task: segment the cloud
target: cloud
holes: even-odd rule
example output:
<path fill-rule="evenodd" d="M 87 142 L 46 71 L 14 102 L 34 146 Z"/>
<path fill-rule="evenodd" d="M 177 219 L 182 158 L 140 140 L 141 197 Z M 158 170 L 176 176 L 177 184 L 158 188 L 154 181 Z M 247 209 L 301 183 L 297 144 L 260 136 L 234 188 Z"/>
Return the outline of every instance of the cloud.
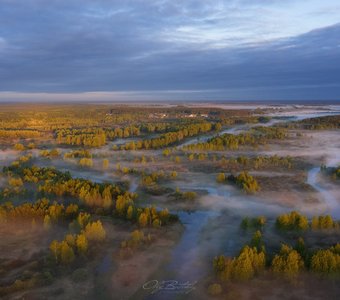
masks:
<path fill-rule="evenodd" d="M 340 62 L 339 43 L 340 26 L 335 24 L 340 18 L 340 8 L 335 0 L 322 1 L 311 0 L 307 3 L 293 0 L 283 1 L 237 0 L 231 1 L 129 0 L 125 1 L 55 0 L 46 1 L 42 0 L 0 0 L 0 91 L 9 91 L 23 93 L 54 93 L 74 95 L 92 91 L 113 92 L 112 96 L 137 97 L 137 92 L 144 92 L 143 97 L 181 97 L 179 91 L 198 91 L 187 93 L 182 97 L 253 98 L 262 96 L 279 98 L 305 94 L 332 97 L 339 95 Z M 332 8 L 332 12 L 327 14 L 327 8 Z M 3 92 L 0 99 L 8 97 Z M 171 94 L 170 90 L 178 91 Z"/>

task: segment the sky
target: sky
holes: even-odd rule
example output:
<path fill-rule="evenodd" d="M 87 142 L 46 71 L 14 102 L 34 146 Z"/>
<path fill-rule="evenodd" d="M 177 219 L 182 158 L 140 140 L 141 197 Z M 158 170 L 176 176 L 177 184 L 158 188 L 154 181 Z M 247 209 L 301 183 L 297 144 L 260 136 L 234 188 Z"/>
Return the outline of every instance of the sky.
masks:
<path fill-rule="evenodd" d="M 0 0 L 0 101 L 71 101 L 189 100 L 340 100 L 340 0 L 232 0 L 228 1 L 210 0 L 111 0 Z"/>

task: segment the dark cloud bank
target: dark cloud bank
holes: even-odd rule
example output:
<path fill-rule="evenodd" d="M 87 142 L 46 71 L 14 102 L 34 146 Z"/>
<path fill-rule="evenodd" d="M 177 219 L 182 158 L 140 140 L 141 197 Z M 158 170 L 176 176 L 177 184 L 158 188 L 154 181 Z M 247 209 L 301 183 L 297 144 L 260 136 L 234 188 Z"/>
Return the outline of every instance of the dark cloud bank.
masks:
<path fill-rule="evenodd" d="M 110 1 L 56 1 L 0 1 L 0 92 L 39 93 L 78 93 L 100 91 L 115 91 L 126 92 L 132 99 L 140 94 L 146 98 L 175 99 L 332 99 L 340 99 L 340 24 L 315 30 L 299 36 L 256 43 L 241 43 L 234 46 L 213 47 L 207 40 L 196 43 L 185 43 L 163 38 L 161 34 L 184 22 L 183 13 L 176 5 L 166 7 L 166 12 L 142 1 L 131 1 L 132 5 L 106 4 Z M 210 8 L 202 6 L 198 9 L 192 6 L 190 15 L 199 18 Z M 4 96 L 0 96 L 0 100 L 6 100 Z"/>

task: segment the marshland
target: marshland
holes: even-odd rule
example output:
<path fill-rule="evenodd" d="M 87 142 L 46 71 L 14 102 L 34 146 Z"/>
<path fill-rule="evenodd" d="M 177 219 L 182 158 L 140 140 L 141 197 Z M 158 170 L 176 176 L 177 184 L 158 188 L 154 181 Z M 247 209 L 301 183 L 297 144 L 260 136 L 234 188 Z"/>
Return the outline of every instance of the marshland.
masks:
<path fill-rule="evenodd" d="M 323 105 L 316 106 L 268 105 L 250 107 L 246 105 L 180 104 L 170 105 L 139 103 L 134 105 L 104 104 L 15 104 L 1 104 L 0 116 L 0 299 L 283 299 L 335 299 L 340 292 L 340 154 L 340 107 Z"/>

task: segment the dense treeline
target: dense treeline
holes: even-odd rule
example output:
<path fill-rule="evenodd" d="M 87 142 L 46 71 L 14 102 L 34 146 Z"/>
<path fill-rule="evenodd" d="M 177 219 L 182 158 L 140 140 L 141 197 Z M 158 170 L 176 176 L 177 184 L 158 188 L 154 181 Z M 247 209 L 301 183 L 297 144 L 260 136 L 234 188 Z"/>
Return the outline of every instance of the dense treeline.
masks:
<path fill-rule="evenodd" d="M 307 217 L 296 211 L 292 211 L 292 212 L 285 214 L 279 215 L 276 220 L 276 227 L 282 230 L 306 230 L 308 227 L 308 221 Z"/>
<path fill-rule="evenodd" d="M 340 117 L 339 115 L 335 115 L 333 116 L 326 116 L 307 119 L 302 120 L 289 123 L 288 122 L 285 126 L 289 128 L 300 128 L 310 130 L 316 130 L 335 129 L 339 129 L 340 127 Z"/>
<path fill-rule="evenodd" d="M 68 195 L 81 200 L 86 206 L 93 207 L 99 207 L 107 209 L 111 208 L 114 200 L 121 192 L 120 187 L 109 184 L 104 184 L 92 183 L 91 181 L 82 179 L 70 179 L 65 181 L 46 181 L 41 185 L 40 185 L 38 190 L 44 194 L 54 194 L 58 196 L 66 196 Z"/>
<path fill-rule="evenodd" d="M 243 156 L 245 155 L 240 156 L 227 158 L 225 155 L 219 156 L 215 154 L 209 154 L 201 152 L 199 153 L 191 153 L 186 155 L 189 161 L 197 160 L 202 161 L 208 160 L 220 165 L 224 169 L 232 170 L 241 168 L 254 169 L 260 169 L 278 167 L 290 169 L 294 166 L 294 160 L 297 160 L 289 156 L 280 156 L 276 155 L 270 156 L 261 156 L 261 155 L 253 157 Z"/>
<path fill-rule="evenodd" d="M 92 158 L 88 158 L 85 157 L 81 158 L 80 158 L 79 162 L 78 162 L 81 167 L 91 167 L 93 166 L 93 162 Z"/>
<path fill-rule="evenodd" d="M 72 178 L 69 172 L 61 172 L 54 168 L 33 166 L 29 167 L 24 165 L 19 164 L 13 164 L 10 166 L 4 167 L 3 170 L 4 173 L 10 175 L 14 174 L 22 178 L 24 181 L 29 182 L 37 183 L 44 180 L 67 180 Z"/>
<path fill-rule="evenodd" d="M 36 146 L 33 142 L 28 143 L 25 147 L 25 145 L 21 143 L 17 143 L 13 145 L 14 150 L 19 151 L 24 151 L 29 149 L 33 149 L 37 147 Z"/>
<path fill-rule="evenodd" d="M 271 269 L 274 274 L 285 277 L 285 278 L 292 279 L 296 277 L 305 267 L 305 262 L 301 254 L 298 250 L 286 244 L 282 244 L 279 253 L 275 254 L 271 262 Z"/>
<path fill-rule="evenodd" d="M 13 139 L 20 139 L 33 138 L 37 138 L 41 137 L 42 133 L 39 131 L 35 130 L 15 129 L 0 129 L 0 138 Z"/>
<path fill-rule="evenodd" d="M 100 129 L 90 128 L 84 129 L 61 129 L 56 131 L 56 140 L 58 144 L 64 144 L 81 146 L 90 147 L 98 147 L 102 146 L 106 144 L 106 135 L 104 130 L 99 128 Z"/>
<path fill-rule="evenodd" d="M 284 214 L 278 216 L 276 220 L 276 227 L 281 230 L 305 230 L 310 229 L 314 230 L 329 229 L 339 229 L 340 225 L 338 221 L 333 220 L 333 219 L 330 215 L 320 216 L 314 216 L 310 222 L 309 222 L 307 217 L 296 211 L 292 211 L 292 212 Z"/>
<path fill-rule="evenodd" d="M 151 133 L 165 133 L 178 131 L 187 129 L 189 125 L 194 125 L 198 124 L 197 120 L 194 118 L 193 120 L 179 119 L 171 121 L 173 122 L 155 123 L 143 123 L 141 126 L 141 130 L 142 132 Z M 214 124 L 214 128 L 215 130 L 219 130 L 223 127 L 222 126 L 219 122 L 215 122 Z M 205 123 L 207 122 L 202 122 L 200 119 L 200 123 Z"/>
<path fill-rule="evenodd" d="M 303 271 L 310 271 L 325 276 L 340 276 L 340 245 L 339 243 L 329 248 L 312 250 L 307 248 L 304 241 L 301 237 L 297 239 L 296 243 L 294 247 L 283 243 L 278 251 L 274 251 L 272 254 L 268 254 L 262 239 L 262 233 L 256 230 L 249 244 L 244 246 L 236 257 L 232 258 L 227 256 L 222 255 L 218 256 L 213 259 L 213 266 L 216 278 L 219 281 L 210 285 L 208 289 L 209 293 L 215 295 L 222 293 L 224 284 L 231 281 L 246 281 L 260 275 L 265 272 L 270 272 L 279 277 L 294 281 L 299 274 Z"/>
<path fill-rule="evenodd" d="M 245 117 L 229 117 L 227 118 L 221 117 L 221 124 L 226 125 L 234 125 L 251 124 L 264 123 L 268 123 L 271 119 L 271 117 L 267 116 L 247 116 L 249 117 L 243 116 Z"/>
<path fill-rule="evenodd" d="M 113 129 L 105 128 L 92 128 L 70 129 L 61 129 L 55 131 L 57 143 L 62 144 L 76 145 L 80 146 L 99 147 L 105 144 L 107 139 L 112 140 L 116 138 L 126 138 L 134 136 L 138 136 L 141 134 L 141 130 L 148 133 L 159 132 L 166 132 L 158 138 L 164 140 L 173 139 L 167 143 L 171 144 L 175 142 L 174 138 L 174 134 L 178 133 L 177 136 L 178 141 L 188 136 L 196 135 L 202 132 L 206 132 L 211 130 L 212 124 L 208 123 L 196 124 L 177 124 L 177 125 L 166 123 L 160 123 L 154 124 L 149 124 L 134 125 L 123 127 L 117 127 Z M 151 147 L 155 147 L 156 142 L 157 138 L 144 142 L 145 146 L 151 143 Z M 127 150 L 133 147 L 132 142 L 123 147 Z M 138 148 L 143 147 L 138 144 Z M 217 124 L 215 127 L 220 128 Z"/>
<path fill-rule="evenodd" d="M 249 110 L 227 110 L 216 108 L 202 108 L 181 106 L 163 107 L 150 107 L 131 105 L 126 105 L 80 104 L 60 104 L 56 105 L 32 104 L 14 105 L 2 105 L 0 115 L 0 127 L 5 130 L 12 129 L 32 129 L 46 131 L 50 131 L 62 128 L 82 128 L 97 127 L 106 128 L 115 127 L 118 125 L 122 128 L 138 124 L 143 124 L 143 131 L 148 123 L 170 123 L 186 122 L 196 120 L 223 120 L 224 124 L 248 122 L 254 123 L 265 121 L 258 117 L 251 116 L 252 112 Z M 160 129 L 151 132 L 163 132 L 162 126 L 154 125 Z"/>
<path fill-rule="evenodd" d="M 319 250 L 312 256 L 311 261 L 311 270 L 318 273 L 325 275 L 339 274 L 340 272 L 340 245 L 339 243 L 334 246 L 333 246 L 328 249 L 321 249 Z"/>
<path fill-rule="evenodd" d="M 267 122 L 267 118 L 251 116 L 250 110 L 227 110 L 215 108 L 200 108 L 180 106 L 168 108 L 164 107 L 141 107 L 117 105 L 113 107 L 109 105 L 31 105 L 27 104 L 19 106 L 5 105 L 0 113 L 0 137 L 5 139 L 14 138 L 32 138 L 39 139 L 49 137 L 54 133 L 58 143 L 63 144 L 91 147 L 99 147 L 106 144 L 106 140 L 117 138 L 124 138 L 134 136 L 138 136 L 142 133 L 171 133 L 183 130 L 187 127 L 198 122 L 213 122 L 218 130 L 222 125 Z"/>
<path fill-rule="evenodd" d="M 176 188 L 176 190 L 173 194 L 169 195 L 175 199 L 175 200 L 184 201 L 188 200 L 191 201 L 195 200 L 197 197 L 197 193 L 193 191 L 185 191 L 183 192 L 178 189 L 180 188 Z"/>
<path fill-rule="evenodd" d="M 311 221 L 310 224 L 310 228 L 313 230 L 334 229 L 338 229 L 340 228 L 340 224 L 339 221 L 335 221 L 330 215 L 325 215 L 323 216 L 314 216 Z"/>
<path fill-rule="evenodd" d="M 50 131 L 62 128 L 70 128 L 109 127 L 121 124 L 129 123 L 146 120 L 147 115 L 143 109 L 135 109 L 135 107 L 127 107 L 127 109 L 118 106 L 110 112 L 111 106 L 98 104 L 92 105 L 86 104 L 60 105 L 51 105 L 33 104 L 17 105 L 14 106 L 8 105 L 2 107 L 0 114 L 0 128 L 17 129 L 36 129 Z"/>
<path fill-rule="evenodd" d="M 159 211 L 152 207 L 141 208 L 135 205 L 134 200 L 138 195 L 125 191 L 125 189 L 118 185 L 94 183 L 90 180 L 86 180 L 81 178 L 77 179 L 72 178 L 69 172 L 64 173 L 52 168 L 40 168 L 35 166 L 23 168 L 21 167 L 11 166 L 4 168 L 4 172 L 8 174 L 14 174 L 21 177 L 26 182 L 39 183 L 38 190 L 42 196 L 56 195 L 57 196 L 69 196 L 80 200 L 82 204 L 89 208 L 96 208 L 103 209 L 106 214 L 111 212 L 115 215 L 133 221 L 137 222 L 143 227 L 150 225 L 156 227 L 166 224 L 171 220 L 176 220 L 176 216 L 170 215 L 166 209 Z M 152 180 L 157 180 L 162 173 L 156 173 L 149 175 Z"/>
<path fill-rule="evenodd" d="M 256 139 L 252 135 L 248 133 L 244 133 L 236 135 L 226 133 L 222 135 L 215 137 L 205 142 L 195 144 L 187 145 L 182 148 L 185 150 L 192 150 L 190 151 L 197 150 L 214 151 L 233 150 L 237 150 L 240 145 L 255 145 Z"/>
<path fill-rule="evenodd" d="M 303 239 L 300 238 L 294 248 L 286 244 L 282 244 L 280 250 L 271 257 L 268 256 L 264 250 L 260 250 L 256 247 L 252 247 L 247 245 L 242 249 L 239 255 L 234 258 L 230 258 L 222 255 L 214 258 L 213 263 L 216 276 L 222 282 L 234 280 L 248 280 L 260 274 L 268 266 L 268 270 L 279 276 L 289 279 L 294 279 L 304 270 L 308 269 L 312 272 L 318 273 L 324 275 L 340 275 L 340 245 L 339 243 L 327 249 L 320 249 L 316 251 L 312 251 L 309 255 L 306 254 L 308 250 L 305 245 Z"/>
<path fill-rule="evenodd" d="M 188 125 L 184 128 L 177 131 L 165 133 L 160 136 L 156 138 L 150 139 L 146 139 L 141 141 L 125 143 L 127 144 L 120 146 L 120 150 L 135 150 L 146 149 L 144 150 L 153 149 L 157 149 L 173 145 L 188 137 L 190 137 L 211 131 L 216 129 L 216 124 L 211 123 L 207 122 L 192 124 Z"/>
<path fill-rule="evenodd" d="M 92 155 L 90 151 L 86 149 L 82 149 L 78 150 L 73 150 L 69 152 L 66 152 L 63 157 L 65 158 L 63 159 L 76 158 L 92 158 Z"/>
<path fill-rule="evenodd" d="M 60 156 L 60 151 L 56 149 L 51 149 L 53 150 L 41 150 L 40 152 L 40 156 L 47 158 L 55 158 L 59 156 Z"/>
<path fill-rule="evenodd" d="M 255 146 L 265 144 L 270 140 L 275 139 L 282 139 L 287 137 L 287 132 L 285 129 L 277 127 L 260 127 L 253 128 L 250 132 L 237 134 L 237 135 L 225 133 L 225 134 L 214 137 L 210 139 L 206 142 L 188 145 L 184 146 L 183 149 L 192 151 L 196 150 L 215 151 L 234 150 L 238 150 L 240 146 Z"/>
<path fill-rule="evenodd" d="M 167 122 L 159 123 L 161 122 L 153 123 L 143 123 L 141 126 L 141 130 L 142 132 L 151 133 L 163 133 L 177 131 L 181 129 L 186 126 L 188 122 L 184 122 L 180 120 L 178 121 L 180 122 Z"/>
<path fill-rule="evenodd" d="M 141 183 L 142 186 L 149 186 L 160 182 L 161 181 L 167 180 L 176 179 L 177 175 L 177 171 L 165 172 L 162 170 L 159 171 L 157 171 L 150 173 L 142 172 L 142 176 Z"/>
<path fill-rule="evenodd" d="M 227 176 L 223 173 L 218 173 L 216 179 L 217 183 L 222 183 L 229 182 L 234 183 L 237 185 L 247 193 L 252 194 L 257 192 L 261 189 L 256 179 L 247 172 L 245 171 L 241 171 L 237 176 L 231 175 Z"/>
<path fill-rule="evenodd" d="M 101 112 L 94 106 L 90 107 L 86 105 L 42 105 L 26 104 L 20 106 L 19 105 L 2 107 L 0 115 L 0 127 L 5 128 L 13 128 L 15 129 L 24 128 L 46 130 L 52 130 L 58 128 L 66 128 L 82 126 L 94 126 L 100 124 L 101 120 L 105 118 L 105 111 Z"/>
<path fill-rule="evenodd" d="M 187 121 L 184 122 L 180 120 L 177 122 L 147 122 L 128 126 L 124 127 L 117 127 L 113 129 L 104 129 L 108 139 L 123 138 L 127 138 L 133 136 L 138 136 L 142 133 L 148 133 L 146 134 L 155 133 L 164 133 L 178 131 L 184 129 L 192 123 Z"/>
<path fill-rule="evenodd" d="M 246 245 L 241 251 L 237 257 L 231 258 L 222 255 L 214 258 L 213 264 L 216 275 L 219 280 L 223 282 L 233 280 L 248 280 L 261 273 L 265 267 L 266 259 L 264 251 L 259 250 L 255 247 L 251 247 Z"/>
<path fill-rule="evenodd" d="M 50 245 L 49 250 L 50 248 L 51 255 L 56 264 L 61 264 L 68 265 L 72 263 L 78 256 L 86 256 L 87 253 L 90 247 L 104 240 L 106 236 L 106 232 L 100 220 L 94 222 L 89 222 L 82 225 L 83 230 L 78 234 L 67 234 L 63 240 L 59 242 L 57 240 L 53 240 Z"/>
<path fill-rule="evenodd" d="M 44 225 L 45 229 L 50 227 L 51 223 L 57 223 L 66 220 L 71 220 L 77 215 L 78 211 L 78 206 L 75 204 L 70 204 L 66 206 L 53 202 L 52 204 L 45 198 L 39 200 L 34 203 L 24 203 L 18 206 L 14 206 L 10 203 L 7 203 L 0 206 L 0 223 L 4 223 L 11 222 L 15 223 L 25 221 L 30 223 Z"/>
<path fill-rule="evenodd" d="M 155 207 L 148 207 L 142 208 L 136 206 L 131 195 L 127 194 L 118 196 L 116 203 L 115 212 L 117 215 L 133 222 L 137 222 L 141 227 L 145 227 L 149 226 L 158 227 L 168 224 L 169 222 L 176 221 L 177 217 L 169 213 L 168 209 L 162 209 L 164 210 L 157 211 Z"/>
<path fill-rule="evenodd" d="M 139 136 L 140 134 L 140 126 L 134 126 L 130 125 L 132 126 L 122 127 L 117 127 L 113 129 L 105 129 L 105 133 L 107 138 L 110 140 L 112 140 L 116 138 L 127 138 L 131 136 Z"/>
<path fill-rule="evenodd" d="M 260 126 L 258 126 L 251 129 L 251 133 L 256 137 L 258 138 L 273 139 L 280 140 L 286 138 L 288 133 L 286 129 L 278 127 Z"/>
<path fill-rule="evenodd" d="M 13 173 L 21 177 L 25 182 L 39 183 L 38 191 L 45 195 L 53 194 L 59 196 L 70 196 L 81 200 L 86 206 L 93 207 L 100 207 L 108 209 L 112 207 L 114 199 L 120 194 L 125 192 L 119 186 L 115 185 L 94 183 L 89 180 L 81 179 L 73 179 L 69 172 L 62 172 L 52 168 L 41 168 L 34 166 L 30 167 L 21 167 L 12 166 L 4 168 L 4 172 L 9 174 Z"/>

